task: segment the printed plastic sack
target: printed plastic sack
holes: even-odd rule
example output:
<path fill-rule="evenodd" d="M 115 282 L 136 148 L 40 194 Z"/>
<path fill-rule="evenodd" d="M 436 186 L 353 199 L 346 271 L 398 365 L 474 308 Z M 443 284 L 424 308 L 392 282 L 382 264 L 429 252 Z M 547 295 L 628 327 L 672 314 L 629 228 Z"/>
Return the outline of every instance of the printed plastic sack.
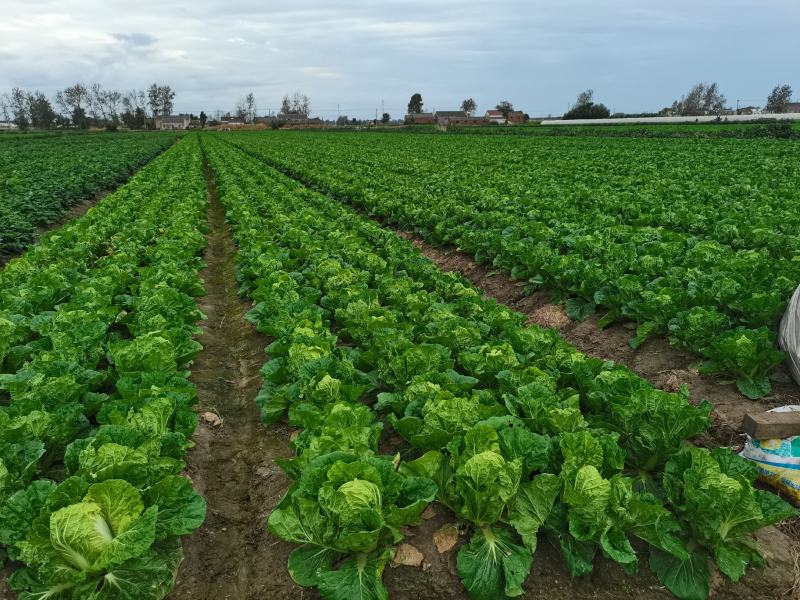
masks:
<path fill-rule="evenodd" d="M 778 346 L 788 354 L 788 364 L 790 372 L 796 383 L 800 384 L 800 286 L 798 286 L 791 298 L 779 325 L 778 336 Z"/>
<path fill-rule="evenodd" d="M 739 455 L 755 462 L 759 471 L 759 479 L 768 485 L 775 488 L 795 503 L 800 503 L 800 436 L 796 436 L 782 439 L 760 440 L 753 439 L 748 436 L 747 443 Z M 773 409 L 767 412 L 800 412 L 800 405 L 789 405 Z"/>

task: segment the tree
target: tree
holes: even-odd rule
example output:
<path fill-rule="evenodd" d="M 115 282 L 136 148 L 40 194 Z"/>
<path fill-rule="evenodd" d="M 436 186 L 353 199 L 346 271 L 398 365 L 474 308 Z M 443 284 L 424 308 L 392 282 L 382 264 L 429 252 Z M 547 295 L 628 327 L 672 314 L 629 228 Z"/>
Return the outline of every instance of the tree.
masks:
<path fill-rule="evenodd" d="M 92 83 L 89 88 L 89 92 L 87 98 L 88 111 L 95 122 L 98 122 L 106 119 L 105 101 L 104 96 L 104 91 L 101 84 L 97 83 Z"/>
<path fill-rule="evenodd" d="M 586 106 L 593 103 L 593 98 L 594 92 L 592 89 L 588 89 L 578 94 L 576 102 L 573 108 L 576 107 Z"/>
<path fill-rule="evenodd" d="M 140 107 L 135 107 L 132 111 L 127 110 L 121 114 L 121 118 L 126 127 L 130 129 L 144 129 L 146 125 L 146 114 L 144 108 Z"/>
<path fill-rule="evenodd" d="M 251 91 L 245 98 L 245 104 L 247 112 L 248 121 L 252 123 L 257 115 L 257 107 L 255 97 Z"/>
<path fill-rule="evenodd" d="M 389 113 L 385 112 L 382 115 L 381 122 L 384 124 L 390 123 L 389 122 L 391 118 Z"/>
<path fill-rule="evenodd" d="M 311 101 L 309 97 L 304 94 L 299 92 L 294 92 L 292 99 L 292 108 L 295 113 L 306 116 L 310 114 L 310 109 Z"/>
<path fill-rule="evenodd" d="M 691 89 L 689 93 L 673 103 L 671 111 L 673 115 L 688 116 L 721 115 L 725 108 L 726 100 L 724 95 L 720 93 L 717 83 L 708 84 L 704 83 L 698 83 Z"/>
<path fill-rule="evenodd" d="M 7 122 L 11 120 L 12 116 L 10 105 L 8 99 L 8 94 L 0 95 L 0 114 L 2 117 L 1 121 Z"/>
<path fill-rule="evenodd" d="M 300 92 L 294 92 L 291 97 L 287 93 L 283 98 L 281 106 L 281 114 L 287 114 L 309 116 L 311 101 L 309 97 Z"/>
<path fill-rule="evenodd" d="M 205 128 L 208 119 L 206 113 L 203 111 L 201 111 L 199 117 L 201 128 Z"/>
<path fill-rule="evenodd" d="M 502 113 L 503 117 L 507 119 L 510 113 L 514 111 L 513 105 L 510 101 L 502 100 L 497 104 L 495 108 Z"/>
<path fill-rule="evenodd" d="M 408 104 L 408 114 L 418 114 L 422 112 L 423 105 L 423 101 L 422 97 L 420 93 L 414 93 L 411 97 Z"/>
<path fill-rule="evenodd" d="M 247 109 L 245 105 L 243 100 L 240 100 L 237 104 L 234 112 L 236 116 L 240 121 L 244 122 L 248 122 L 248 116 Z"/>
<path fill-rule="evenodd" d="M 171 115 L 174 106 L 173 102 L 175 97 L 175 93 L 169 85 L 160 85 L 153 83 L 148 89 L 147 93 L 148 101 L 153 117 L 163 116 L 167 116 Z"/>
<path fill-rule="evenodd" d="M 64 115 L 73 115 L 77 109 L 81 109 L 78 112 L 85 118 L 84 104 L 88 101 L 89 90 L 81 83 L 77 83 L 73 85 L 57 92 L 55 99 L 58 107 Z M 74 120 L 73 125 L 79 125 Z"/>
<path fill-rule="evenodd" d="M 594 94 L 593 89 L 588 89 L 578 94 L 578 95 L 575 103 L 569 111 L 563 115 L 562 119 L 598 119 L 607 118 L 611 115 L 609 109 L 601 103 L 596 104 L 593 100 Z"/>
<path fill-rule="evenodd" d="M 168 115 L 172 114 L 174 103 L 175 93 L 169 85 L 165 85 L 160 87 L 161 110 L 163 115 Z"/>
<path fill-rule="evenodd" d="M 116 125 L 119 123 L 123 97 L 122 93 L 117 90 L 106 90 L 103 95 L 102 99 L 104 106 L 104 112 L 107 119 L 110 119 L 112 124 Z"/>
<path fill-rule="evenodd" d="M 159 116 L 161 104 L 160 99 L 160 93 L 159 86 L 154 82 L 147 90 L 148 103 L 153 117 Z"/>
<path fill-rule="evenodd" d="M 49 129 L 53 127 L 57 115 L 52 106 L 51 101 L 42 93 L 38 91 L 28 95 L 29 112 L 31 123 L 34 128 L 45 129 Z"/>
<path fill-rule="evenodd" d="M 20 88 L 14 87 L 10 94 L 5 95 L 5 101 L 11 114 L 13 117 L 12 121 L 21 129 L 27 129 L 30 125 L 29 98 L 28 93 Z"/>
<path fill-rule="evenodd" d="M 461 104 L 461 108 L 466 115 L 472 116 L 477 109 L 477 105 L 473 98 L 468 98 L 463 100 Z"/>
<path fill-rule="evenodd" d="M 147 96 L 145 90 L 139 90 L 133 89 L 122 96 L 121 100 L 123 111 L 120 117 L 125 126 L 131 129 L 143 129 L 146 125 Z"/>
<path fill-rule="evenodd" d="M 764 110 L 768 113 L 785 113 L 787 106 L 791 100 L 792 94 L 792 89 L 790 85 L 786 84 L 776 86 L 768 96 L 766 105 Z"/>
<path fill-rule="evenodd" d="M 72 124 L 76 126 L 81 129 L 87 129 L 89 125 L 89 120 L 86 113 L 84 107 L 76 106 L 71 113 L 70 117 Z"/>

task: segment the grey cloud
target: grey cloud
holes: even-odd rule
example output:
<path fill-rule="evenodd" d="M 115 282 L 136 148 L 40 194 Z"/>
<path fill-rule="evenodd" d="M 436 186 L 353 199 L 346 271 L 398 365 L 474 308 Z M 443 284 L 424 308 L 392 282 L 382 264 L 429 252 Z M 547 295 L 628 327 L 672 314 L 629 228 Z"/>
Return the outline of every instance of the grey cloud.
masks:
<path fill-rule="evenodd" d="M 474 97 L 482 110 L 505 97 L 533 115 L 561 112 L 582 88 L 594 87 L 597 99 L 619 110 L 657 110 L 682 94 L 697 80 L 717 80 L 729 98 L 762 98 L 776 83 L 785 81 L 800 89 L 796 75 L 796 23 L 800 22 L 800 6 L 794 0 L 672 0 L 666 3 L 646 3 L 636 0 L 533 2 L 526 0 L 509 0 L 501 4 L 488 0 L 341 0 L 334 4 L 320 0 L 297 0 L 289 5 L 260 0 L 194 0 L 190 12 L 155 0 L 142 0 L 124 13 L 106 0 L 5 0 L 6 16 L 0 23 L 0 93 L 14 85 L 31 84 L 51 93 L 77 80 L 98 80 L 108 87 L 143 87 L 155 80 L 171 84 L 177 91 L 177 110 L 230 110 L 241 96 L 253 90 L 262 109 L 276 108 L 285 92 L 300 90 L 311 96 L 315 112 L 334 117 L 338 107 L 352 117 L 373 114 L 383 98 L 388 112 L 398 117 L 412 92 L 421 91 L 427 108 L 454 108 L 467 95 Z"/>
<path fill-rule="evenodd" d="M 141 47 L 151 46 L 159 40 L 154 36 L 146 33 L 136 32 L 133 33 L 112 33 L 112 37 L 130 46 Z"/>

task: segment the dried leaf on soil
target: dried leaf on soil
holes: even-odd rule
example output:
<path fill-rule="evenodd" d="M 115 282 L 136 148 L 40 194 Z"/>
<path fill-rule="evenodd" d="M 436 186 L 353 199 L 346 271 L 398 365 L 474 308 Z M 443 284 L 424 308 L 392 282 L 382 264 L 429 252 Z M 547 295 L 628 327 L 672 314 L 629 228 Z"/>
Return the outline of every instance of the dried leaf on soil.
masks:
<path fill-rule="evenodd" d="M 222 425 L 222 419 L 216 413 L 210 412 L 203 412 L 200 416 L 203 421 L 213 427 L 217 427 Z"/>
<path fill-rule="evenodd" d="M 458 537 L 458 530 L 456 524 L 448 524 L 436 531 L 433 535 L 433 540 L 440 554 L 447 552 L 456 544 Z"/>
<path fill-rule="evenodd" d="M 416 567 L 420 567 L 424 561 L 424 557 L 420 551 L 412 545 L 405 543 L 399 545 L 392 562 L 397 565 L 402 565 Z"/>

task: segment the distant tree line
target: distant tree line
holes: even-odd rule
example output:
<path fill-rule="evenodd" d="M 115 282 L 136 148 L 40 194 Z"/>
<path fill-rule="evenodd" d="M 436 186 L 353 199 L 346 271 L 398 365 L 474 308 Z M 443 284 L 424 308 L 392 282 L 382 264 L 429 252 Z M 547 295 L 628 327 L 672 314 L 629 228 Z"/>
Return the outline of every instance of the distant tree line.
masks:
<path fill-rule="evenodd" d="M 720 91 L 717 83 L 706 84 L 701 82 L 693 86 L 687 94 L 674 102 L 671 107 L 664 109 L 658 114 L 672 116 L 720 116 L 734 113 L 732 109 L 728 108 L 726 98 Z M 785 113 L 792 98 L 792 87 L 787 84 L 778 84 L 768 96 L 762 112 L 772 114 Z"/>
<path fill-rule="evenodd" d="M 133 89 L 126 92 L 104 88 L 99 82 L 88 85 L 79 82 L 57 92 L 53 102 L 39 90 L 33 92 L 16 87 L 0 96 L 0 120 L 14 123 L 21 129 L 50 129 L 56 127 L 74 127 L 84 129 L 94 126 L 115 129 L 121 125 L 131 129 L 143 129 L 153 125 L 153 119 L 171 114 L 174 106 L 175 93 L 171 86 L 154 83 L 147 89 Z"/>
<path fill-rule="evenodd" d="M 717 83 L 709 83 L 701 82 L 693 85 L 689 92 L 659 112 L 648 116 L 721 116 L 734 113 L 732 109 L 728 108 L 726 97 L 721 92 Z M 594 103 L 594 91 L 590 89 L 579 94 L 576 103 L 563 115 L 563 119 L 598 119 L 607 118 L 611 116 L 608 108 L 601 103 Z M 786 84 L 776 86 L 768 96 L 763 113 L 781 113 L 786 112 L 791 101 L 792 95 L 792 87 Z M 641 116 L 620 114 L 619 116 Z"/>

